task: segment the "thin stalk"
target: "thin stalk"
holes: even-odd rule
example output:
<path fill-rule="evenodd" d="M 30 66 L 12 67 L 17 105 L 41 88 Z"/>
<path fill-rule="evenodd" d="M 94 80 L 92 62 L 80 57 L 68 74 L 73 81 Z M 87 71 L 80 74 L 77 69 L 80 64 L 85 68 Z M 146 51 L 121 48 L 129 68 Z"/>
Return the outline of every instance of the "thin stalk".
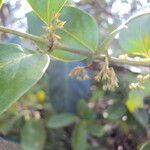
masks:
<path fill-rule="evenodd" d="M 21 37 L 24 38 L 31 40 L 35 42 L 40 42 L 44 44 L 47 44 L 48 46 L 48 40 L 41 37 L 26 33 L 25 33 L 11 29 L 10 29 L 6 27 L 0 26 L 0 31 L 6 33 L 13 34 Z M 150 61 L 146 62 L 141 61 L 127 60 L 123 60 L 118 58 L 112 57 L 110 57 L 109 60 L 111 64 L 120 65 L 127 65 L 138 66 L 149 67 L 150 69 Z M 89 51 L 83 51 L 79 49 L 70 48 L 66 46 L 61 44 L 62 43 L 57 43 L 59 44 L 55 45 L 53 49 L 57 49 L 55 48 L 62 50 L 62 51 L 66 51 L 72 53 L 81 55 L 87 57 L 93 57 L 94 53 L 93 53 Z M 98 56 L 94 57 L 103 61 L 105 60 L 105 55 L 101 55 L 97 57 Z"/>

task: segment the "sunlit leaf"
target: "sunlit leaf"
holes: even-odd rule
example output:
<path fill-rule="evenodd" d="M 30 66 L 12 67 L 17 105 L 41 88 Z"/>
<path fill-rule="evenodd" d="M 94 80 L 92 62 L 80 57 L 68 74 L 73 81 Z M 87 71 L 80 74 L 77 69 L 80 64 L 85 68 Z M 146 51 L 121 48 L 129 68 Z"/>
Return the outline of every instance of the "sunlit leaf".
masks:
<path fill-rule="evenodd" d="M 0 8 L 2 6 L 3 0 L 0 0 Z"/>
<path fill-rule="evenodd" d="M 148 91 L 150 91 L 150 87 L 149 86 L 150 82 L 148 81 L 147 80 L 145 84 L 144 82 L 144 87 L 146 88 L 142 89 L 135 89 L 130 91 L 129 96 L 126 102 L 126 105 L 130 112 L 132 113 L 136 111 L 136 110 L 140 108 L 144 108 L 144 104 L 143 103 L 144 97 L 149 96 L 150 96 L 150 92 Z"/>
<path fill-rule="evenodd" d="M 131 113 L 135 112 L 137 109 L 142 108 L 143 108 L 143 97 L 141 93 L 140 92 L 140 91 L 133 90 L 135 91 L 131 91 L 129 94 L 129 97 L 127 101 L 126 102 L 127 107 Z"/>
<path fill-rule="evenodd" d="M 150 14 L 148 14 L 136 18 L 132 20 L 127 24 L 127 28 L 122 29 L 120 32 L 119 39 L 119 43 L 122 49 L 126 52 L 133 54 L 137 54 L 146 56 L 150 56 L 150 28 L 149 24 L 150 20 Z"/>
<path fill-rule="evenodd" d="M 145 85 L 144 83 L 144 87 L 146 88 L 142 89 L 135 89 L 130 91 L 129 96 L 126 102 L 126 105 L 128 109 L 133 115 L 136 120 L 143 126 L 147 125 L 148 123 L 149 118 L 148 115 L 147 111 L 144 108 L 144 101 L 143 103 L 144 98 L 150 95 L 149 90 L 150 92 L 149 87 L 149 82 L 147 81 Z"/>

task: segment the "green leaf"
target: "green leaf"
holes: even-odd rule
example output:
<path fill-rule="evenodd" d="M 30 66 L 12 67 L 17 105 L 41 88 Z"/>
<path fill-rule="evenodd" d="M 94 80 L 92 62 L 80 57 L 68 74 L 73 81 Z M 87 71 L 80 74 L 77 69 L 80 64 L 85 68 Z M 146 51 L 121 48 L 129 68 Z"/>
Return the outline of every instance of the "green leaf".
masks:
<path fill-rule="evenodd" d="M 140 150 L 150 150 L 150 141 L 145 142 L 141 147 Z"/>
<path fill-rule="evenodd" d="M 63 113 L 65 114 L 59 114 L 51 116 L 47 123 L 47 126 L 50 128 L 60 128 L 65 127 L 73 123 L 77 120 L 77 117 L 75 115 L 71 114 Z"/>
<path fill-rule="evenodd" d="M 37 17 L 33 11 L 26 14 L 26 15 L 28 23 L 28 31 L 31 35 L 32 34 L 39 36 L 46 34 L 45 30 L 44 30 L 43 26 L 47 26 L 46 25 L 41 19 Z"/>
<path fill-rule="evenodd" d="M 142 10 L 138 11 L 135 13 L 125 21 L 116 29 L 112 32 L 112 34 L 116 34 L 117 33 L 121 30 L 127 27 L 128 24 L 132 21 L 138 18 L 139 17 L 150 14 L 150 12 L 149 8 L 143 8 L 145 9 L 140 9 Z"/>
<path fill-rule="evenodd" d="M 29 3 L 37 15 L 48 25 L 49 25 L 51 20 L 53 19 L 56 14 L 58 14 L 63 7 L 67 1 L 68 0 L 28 0 Z"/>
<path fill-rule="evenodd" d="M 127 111 L 125 106 L 123 104 L 119 103 L 116 103 L 108 107 L 107 111 L 108 115 L 108 119 L 113 120 L 117 120 L 121 118 L 122 116 L 123 118 L 123 116 L 126 112 Z"/>
<path fill-rule="evenodd" d="M 149 86 L 150 82 L 148 81 L 147 80 L 145 85 L 144 83 L 144 87 L 146 88 L 142 89 L 135 89 L 130 91 L 129 96 L 126 102 L 126 105 L 128 109 L 133 115 L 134 117 L 138 122 L 139 123 L 143 126 L 145 127 L 148 123 L 149 119 L 148 113 L 144 108 L 144 101 L 143 103 L 144 98 L 149 96 L 150 95 L 149 90 L 150 92 Z"/>
<path fill-rule="evenodd" d="M 131 113 L 135 112 L 137 109 L 142 108 L 143 108 L 144 104 L 143 106 L 143 96 L 144 98 L 143 93 L 143 89 L 138 90 L 140 89 L 136 90 L 131 90 L 129 94 L 129 96 L 126 102 L 126 105 L 128 109 Z"/>
<path fill-rule="evenodd" d="M 131 54 L 135 54 L 149 56 L 150 54 L 150 28 L 149 24 L 150 18 L 150 14 L 146 14 L 138 17 L 137 16 L 134 18 L 130 19 L 129 23 L 127 24 L 127 28 L 123 28 L 120 32 L 119 39 L 119 43 L 121 47 L 124 51 L 129 53 Z"/>
<path fill-rule="evenodd" d="M 26 92 L 41 78 L 48 66 L 49 62 L 49 57 L 47 54 L 39 53 L 23 49 L 22 48 L 21 46 L 13 44 L 7 44 L 9 45 L 4 44 L 0 44 L 0 114 L 3 112 L 12 104 L 17 100 Z"/>
<path fill-rule="evenodd" d="M 144 84 L 144 89 L 139 89 L 131 90 L 129 94 L 129 96 L 126 102 L 127 107 L 131 113 L 135 112 L 137 109 L 141 109 L 144 108 L 144 104 L 143 102 L 144 98 L 150 96 L 150 91 L 149 93 L 150 89 L 150 85 L 149 87 L 150 81 L 146 81 Z M 134 81 L 133 79 L 132 82 Z"/>
<path fill-rule="evenodd" d="M 21 133 L 21 145 L 23 150 L 43 150 L 44 145 L 46 137 L 46 135 L 44 127 L 42 120 L 37 120 L 34 119 L 27 121 L 25 124 Z"/>
<path fill-rule="evenodd" d="M 94 136 L 98 137 L 102 137 L 106 132 L 104 128 L 100 123 L 101 122 L 99 122 L 95 120 L 93 121 L 88 122 L 87 126 L 88 126 L 87 130 L 89 131 L 87 132 Z"/>
<path fill-rule="evenodd" d="M 85 12 L 77 8 L 73 7 L 64 7 L 62 11 L 61 12 L 61 20 L 66 22 L 63 29 L 62 30 L 58 30 L 57 33 L 61 38 L 60 42 L 64 45 L 65 45 L 69 48 L 73 49 L 79 52 L 87 52 L 92 54 L 97 48 L 99 40 L 99 31 L 96 23 L 94 19 L 89 15 Z M 63 51 L 58 50 L 60 49 L 55 49 L 52 53 L 53 56 L 61 59 L 68 60 L 79 60 L 84 59 L 87 57 L 76 54 L 73 54 L 69 52 Z"/>
<path fill-rule="evenodd" d="M 3 0 L 0 0 L 0 8 L 2 6 Z"/>
<path fill-rule="evenodd" d="M 40 18 L 36 16 L 34 12 L 33 11 L 26 14 L 28 26 L 28 32 L 31 34 L 39 36 L 43 36 L 46 35 L 45 29 L 43 27 L 47 26 L 46 25 Z M 39 48 L 43 50 L 47 50 L 48 49 L 48 45 L 46 44 L 44 44 L 39 42 L 35 42 Z"/>
<path fill-rule="evenodd" d="M 84 121 L 79 122 L 77 125 L 76 125 L 72 135 L 72 146 L 73 150 L 86 150 L 87 144 L 87 123 Z"/>
<path fill-rule="evenodd" d="M 143 109 L 140 109 L 136 110 L 133 114 L 133 115 L 138 122 L 144 127 L 146 127 L 147 124 L 148 126 L 149 119 L 149 115 L 147 111 Z"/>
<path fill-rule="evenodd" d="M 63 29 L 58 29 L 56 34 L 60 36 L 61 38 L 60 43 L 64 45 L 68 48 L 72 49 L 80 53 L 81 52 L 87 53 L 92 55 L 94 51 L 96 51 L 98 45 L 99 39 L 99 32 L 98 27 L 95 20 L 89 15 L 85 12 L 77 8 L 71 7 L 64 7 L 62 11 L 61 12 L 61 20 L 66 22 Z M 29 31 L 29 33 L 36 35 L 41 35 L 46 34 L 42 27 L 43 25 L 44 27 L 44 23 L 31 12 L 27 15 Z M 55 57 L 59 59 L 68 61 L 85 59 L 88 57 L 77 54 L 74 54 L 69 52 L 58 49 L 54 49 L 52 53 L 51 54 Z M 48 48 L 47 47 L 47 45 L 41 45 L 41 43 L 37 43 L 38 46 L 42 49 Z M 38 24 L 38 28 L 36 28 L 37 26 Z"/>

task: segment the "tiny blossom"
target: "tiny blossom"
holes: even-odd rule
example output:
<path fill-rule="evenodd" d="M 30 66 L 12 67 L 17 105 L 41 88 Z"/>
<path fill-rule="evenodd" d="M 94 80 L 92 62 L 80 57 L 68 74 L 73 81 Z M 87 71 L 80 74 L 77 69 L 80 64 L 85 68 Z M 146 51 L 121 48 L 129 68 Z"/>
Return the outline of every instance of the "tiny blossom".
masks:
<path fill-rule="evenodd" d="M 80 66 L 77 67 L 70 72 L 69 75 L 71 77 L 75 76 L 77 80 L 88 80 L 89 78 L 89 76 L 88 75 L 85 67 L 78 67 Z"/>
<path fill-rule="evenodd" d="M 144 76 L 140 75 L 138 75 L 137 78 L 138 82 L 134 83 L 131 83 L 129 86 L 130 89 L 135 89 L 139 88 L 144 89 L 145 87 L 144 88 L 144 83 L 148 80 L 150 80 L 150 74 L 148 74 Z"/>
<path fill-rule="evenodd" d="M 128 60 L 129 57 L 128 54 L 122 54 L 124 55 L 120 55 L 119 58 L 120 59 L 124 60 Z"/>
<path fill-rule="evenodd" d="M 102 70 L 95 76 L 95 80 L 99 82 L 101 81 L 105 81 L 105 85 L 104 83 L 103 88 L 104 90 L 108 90 L 112 91 L 117 87 L 119 87 L 118 82 L 118 80 L 115 73 L 114 69 L 112 68 L 113 67 L 109 68 L 104 65 L 102 68 Z"/>

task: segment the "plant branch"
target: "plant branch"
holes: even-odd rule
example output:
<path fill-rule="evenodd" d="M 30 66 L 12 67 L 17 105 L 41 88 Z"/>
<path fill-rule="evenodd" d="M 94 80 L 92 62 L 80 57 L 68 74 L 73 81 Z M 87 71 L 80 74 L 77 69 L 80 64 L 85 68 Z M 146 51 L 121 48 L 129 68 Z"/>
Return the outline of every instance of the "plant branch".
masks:
<path fill-rule="evenodd" d="M 13 34 L 24 38 L 29 39 L 33 41 L 39 42 L 47 44 L 49 42 L 45 39 L 31 34 L 25 33 L 11 29 L 6 27 L 0 26 L 0 30 L 1 32 Z"/>
<path fill-rule="evenodd" d="M 44 44 L 47 44 L 47 46 L 49 42 L 48 40 L 41 37 L 26 33 L 25 33 L 11 29 L 6 27 L 0 26 L 0 30 L 1 32 L 13 34 L 19 36 L 23 38 L 29 39 L 35 42 L 40 42 Z M 64 49 L 62 50 L 70 52 L 85 56 L 90 57 L 92 54 L 93 53 L 88 51 L 88 52 L 81 51 L 78 49 L 74 49 L 67 47 L 60 43 L 59 43 L 53 47 L 56 49 L 56 48 L 59 49 Z"/>
<path fill-rule="evenodd" d="M 59 43 L 53 47 L 55 48 L 53 49 L 60 49 L 64 51 L 67 51 L 72 53 L 77 54 L 88 57 L 92 57 L 94 53 L 91 51 L 92 52 L 88 51 L 83 51 L 79 49 L 72 48 L 68 47 L 67 46 L 60 43 Z"/>
<path fill-rule="evenodd" d="M 41 42 L 41 43 L 49 45 L 48 44 L 48 40 L 41 37 L 18 31 L 14 30 L 1 26 L 0 25 L 0 30 L 1 32 L 13 34 L 24 38 L 29 39 L 35 42 Z M 127 65 L 138 66 L 149 67 L 150 69 L 150 61 L 146 62 L 142 61 L 128 60 L 123 60 L 118 58 L 112 57 L 111 58 L 110 56 L 109 61 L 111 64 L 120 65 Z M 53 47 L 55 48 L 53 49 L 58 49 L 72 53 L 77 54 L 88 57 L 93 57 L 94 53 L 88 51 L 86 52 L 79 49 L 70 48 L 65 46 L 60 43 L 59 43 Z M 105 60 L 105 55 L 99 55 L 101 56 L 96 56 L 93 58 L 99 59 L 103 61 Z"/>
<path fill-rule="evenodd" d="M 110 57 L 109 60 L 110 63 L 116 65 L 126 65 L 137 66 L 146 67 L 150 68 L 150 59 L 146 62 L 142 61 L 130 60 L 125 60 L 114 57 Z M 101 55 L 97 57 L 99 59 L 103 61 L 105 61 L 105 55 Z"/>

